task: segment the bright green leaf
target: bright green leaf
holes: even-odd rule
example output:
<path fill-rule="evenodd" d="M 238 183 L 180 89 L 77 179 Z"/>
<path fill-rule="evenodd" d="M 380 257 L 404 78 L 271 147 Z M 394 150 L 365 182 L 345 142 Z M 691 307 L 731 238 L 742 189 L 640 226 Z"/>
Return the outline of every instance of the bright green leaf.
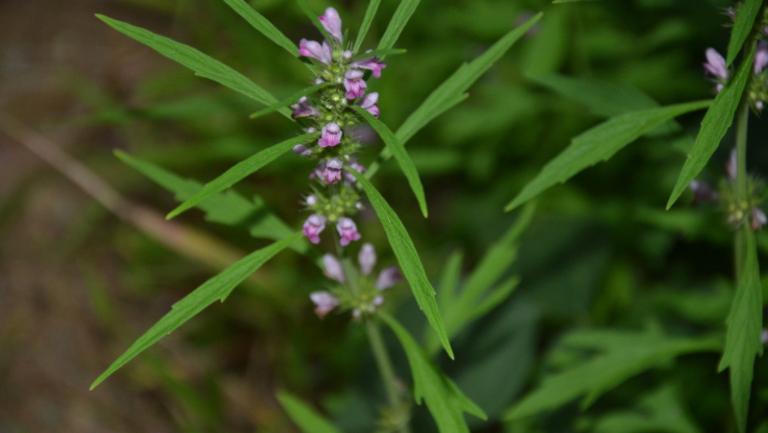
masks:
<path fill-rule="evenodd" d="M 172 60 L 173 60 L 194 71 L 199 76 L 210 79 L 267 105 L 274 104 L 278 100 L 268 92 L 235 70 L 193 48 L 170 39 L 153 33 L 147 30 L 101 15 L 95 15 L 100 19 L 113 28 L 130 37 L 146 45 Z M 282 109 L 278 111 L 290 118 L 290 110 Z"/>
<path fill-rule="evenodd" d="M 299 428 L 304 433 L 342 433 L 338 429 L 331 424 L 327 419 L 318 413 L 310 406 L 295 396 L 284 391 L 280 391 L 276 394 L 278 400 L 291 419 Z"/>
<path fill-rule="evenodd" d="M 255 10 L 243 0 L 224 0 L 230 7 L 257 30 L 275 43 L 283 48 L 295 57 L 299 57 L 298 48 L 294 43 L 262 15 Z"/>
<path fill-rule="evenodd" d="M 203 189 L 192 197 L 187 200 L 167 215 L 167 218 L 170 219 L 189 209 L 206 199 L 228 188 L 276 159 L 295 145 L 309 141 L 313 137 L 317 135 L 316 132 L 295 137 L 268 148 L 237 164 L 215 179 L 205 185 Z"/>
<path fill-rule="evenodd" d="M 610 119 L 574 138 L 570 146 L 548 163 L 537 176 L 534 180 L 528 183 L 520 193 L 506 206 L 505 211 L 509 211 L 535 197 L 552 186 L 564 182 L 584 169 L 599 162 L 607 160 L 624 147 L 656 127 L 680 115 L 707 107 L 712 101 L 701 101 L 627 113 Z"/>
<path fill-rule="evenodd" d="M 754 52 L 752 52 L 744 62 L 736 75 L 716 97 L 703 119 L 701 128 L 697 136 L 693 149 L 689 153 L 667 204 L 668 210 L 704 167 L 718 146 L 731 125 L 738 106 L 752 70 Z"/>
<path fill-rule="evenodd" d="M 103 373 L 94 382 L 91 386 L 91 390 L 140 353 L 196 315 L 205 308 L 217 300 L 224 301 L 234 288 L 271 258 L 294 242 L 301 238 L 302 233 L 298 232 L 265 248 L 256 251 L 248 255 L 206 282 L 184 298 L 172 306 L 172 310 L 161 319 L 143 335 Z"/>
<path fill-rule="evenodd" d="M 364 17 L 356 40 L 352 52 L 358 52 L 372 23 L 381 2 L 381 0 L 370 0 L 369 4 Z"/>
<path fill-rule="evenodd" d="M 755 24 L 755 21 L 762 7 L 763 0 L 745 0 L 738 9 L 735 21 L 731 33 L 727 54 L 727 67 L 732 64 L 747 39 Z"/>
<path fill-rule="evenodd" d="M 410 186 L 418 201 L 423 215 L 426 219 L 428 215 L 426 200 L 423 187 L 416 168 L 405 149 L 402 143 L 388 127 L 365 109 L 359 106 L 352 106 L 371 126 L 375 130 L 385 143 L 387 147 L 394 156 L 406 177 Z"/>
<path fill-rule="evenodd" d="M 302 97 L 311 95 L 321 89 L 332 85 L 332 83 L 325 82 L 305 88 L 274 104 L 250 115 L 250 119 L 254 119 L 261 116 L 271 113 L 280 109 L 280 108 L 295 104 Z"/>
<path fill-rule="evenodd" d="M 758 354 L 762 355 L 763 351 L 761 336 L 763 319 L 762 314 L 762 290 L 755 238 L 754 233 L 745 226 L 741 230 L 746 239 L 746 260 L 727 320 L 727 328 L 725 348 L 718 369 L 722 372 L 725 368 L 730 368 L 731 395 L 738 425 L 739 432 L 745 433 L 755 359 Z"/>
<path fill-rule="evenodd" d="M 378 45 L 378 49 L 389 49 L 393 47 L 410 18 L 419 4 L 421 0 L 401 0 L 387 28 Z"/>
<path fill-rule="evenodd" d="M 404 226 L 396 214 L 372 184 L 363 176 L 351 167 L 345 166 L 346 170 L 353 174 L 365 191 L 384 228 L 391 247 L 396 256 L 402 272 L 409 284 L 419 306 L 426 316 L 431 326 L 437 334 L 443 346 L 450 357 L 454 357 L 435 298 L 435 292 L 425 272 L 415 247 Z"/>

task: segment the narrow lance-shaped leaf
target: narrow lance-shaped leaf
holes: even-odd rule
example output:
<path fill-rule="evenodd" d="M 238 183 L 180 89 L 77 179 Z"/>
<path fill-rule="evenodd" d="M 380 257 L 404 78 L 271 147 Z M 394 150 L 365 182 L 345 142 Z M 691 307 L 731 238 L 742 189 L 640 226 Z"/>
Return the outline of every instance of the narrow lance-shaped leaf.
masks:
<path fill-rule="evenodd" d="M 338 429 L 331 424 L 327 419 L 318 413 L 310 406 L 293 395 L 284 391 L 277 392 L 277 398 L 281 405 L 290 417 L 303 433 L 342 433 Z"/>
<path fill-rule="evenodd" d="M 101 375 L 94 382 L 91 387 L 92 389 L 140 353 L 177 328 L 217 300 L 224 301 L 236 286 L 271 258 L 297 240 L 301 238 L 302 233 L 298 232 L 287 238 L 250 254 L 206 282 L 180 301 L 173 305 L 172 310 L 161 319 L 143 335 Z"/>
<path fill-rule="evenodd" d="M 607 160 L 624 147 L 656 127 L 682 114 L 701 109 L 711 105 L 711 100 L 694 102 L 647 110 L 632 112 L 612 118 L 574 138 L 570 146 L 548 163 L 536 177 L 505 207 L 505 211 L 509 211 L 528 201 L 552 186 L 564 182 L 584 169 L 599 162 Z"/>
<path fill-rule="evenodd" d="M 369 4 L 364 17 L 357 37 L 352 52 L 358 52 L 362 44 L 375 16 L 379 6 L 382 0 L 370 0 Z"/>
<path fill-rule="evenodd" d="M 300 90 L 286 98 L 268 107 L 250 115 L 250 118 L 253 119 L 276 111 L 283 107 L 285 107 L 296 103 L 302 96 L 308 96 L 325 87 L 331 86 L 333 84 L 328 82 L 324 82 Z"/>
<path fill-rule="evenodd" d="M 349 171 L 358 181 L 364 190 L 370 201 L 383 226 L 391 247 L 398 261 L 402 272 L 409 284 L 419 306 L 426 316 L 431 326 L 437 334 L 443 346 L 450 357 L 454 357 L 435 298 L 435 292 L 426 274 L 413 242 L 399 218 L 372 184 L 363 176 L 353 168 L 345 165 L 345 170 Z"/>
<path fill-rule="evenodd" d="M 230 7 L 257 30 L 278 45 L 282 47 L 292 55 L 298 58 L 298 47 L 268 20 L 262 15 L 255 10 L 243 0 L 224 0 Z"/>
<path fill-rule="evenodd" d="M 130 37 L 146 45 L 172 60 L 173 60 L 192 70 L 199 76 L 210 79 L 267 105 L 274 104 L 278 100 L 268 92 L 238 72 L 226 65 L 204 54 L 196 49 L 138 27 L 101 15 L 95 15 L 100 19 L 113 28 Z M 278 110 L 284 115 L 290 118 L 290 110 L 284 109 Z"/>
<path fill-rule="evenodd" d="M 746 260 L 727 320 L 727 327 L 725 348 L 718 368 L 720 372 L 729 367 L 730 372 L 731 396 L 737 421 L 739 432 L 745 433 L 755 359 L 758 354 L 762 356 L 763 350 L 761 336 L 763 319 L 762 314 L 762 291 L 755 239 L 754 233 L 745 226 L 741 230 L 746 239 Z"/>
<path fill-rule="evenodd" d="M 393 47 L 410 18 L 419 4 L 421 0 L 401 0 L 387 28 L 378 45 L 378 49 L 388 49 Z"/>
<path fill-rule="evenodd" d="M 667 210 L 671 207 L 696 176 L 700 173 L 715 151 L 731 125 L 738 106 L 752 70 L 752 65 L 755 53 L 751 52 L 743 62 L 738 72 L 734 78 L 716 97 L 714 102 L 705 115 L 694 145 L 686 160 L 667 204 Z"/>
<path fill-rule="evenodd" d="M 763 3 L 763 0 L 745 0 L 738 9 L 736 18 L 732 30 L 727 52 L 727 66 L 731 65 L 747 39 L 752 30 Z"/>
<path fill-rule="evenodd" d="M 404 144 L 409 140 L 421 129 L 434 119 L 467 98 L 466 91 L 497 61 L 505 54 L 514 43 L 522 37 L 529 28 L 539 21 L 543 13 L 539 13 L 520 26 L 506 34 L 483 54 L 469 64 L 463 64 L 452 75 L 430 94 L 427 98 L 405 121 L 396 132 L 397 138 Z M 390 150 L 385 148 L 366 172 L 366 177 L 370 179 L 378 170 L 382 162 L 392 157 Z"/>
<path fill-rule="evenodd" d="M 380 121 L 365 109 L 359 106 L 352 106 L 371 126 L 375 130 L 385 143 L 387 147 L 394 156 L 406 177 L 410 186 L 418 201 L 422 212 L 425 218 L 428 216 L 428 212 L 424 190 L 416 168 L 402 144 L 395 135 L 384 123 Z"/>
<path fill-rule="evenodd" d="M 268 148 L 235 165 L 220 176 L 205 185 L 203 189 L 168 214 L 167 218 L 170 219 L 191 208 L 206 199 L 228 188 L 276 159 L 295 145 L 309 141 L 313 137 L 317 136 L 317 133 L 309 133 L 285 141 Z"/>

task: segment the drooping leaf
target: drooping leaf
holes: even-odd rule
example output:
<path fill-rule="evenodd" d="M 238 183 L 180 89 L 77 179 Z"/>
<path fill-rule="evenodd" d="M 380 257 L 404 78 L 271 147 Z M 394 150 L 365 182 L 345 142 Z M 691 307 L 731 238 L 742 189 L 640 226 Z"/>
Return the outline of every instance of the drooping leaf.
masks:
<path fill-rule="evenodd" d="M 285 391 L 278 391 L 277 398 L 281 405 L 294 423 L 298 426 L 302 433 L 340 433 L 342 432 L 332 425 L 327 419 L 317 412 L 310 406 L 295 396 Z"/>
<path fill-rule="evenodd" d="M 378 47 L 378 49 L 389 49 L 393 47 L 410 18 L 419 4 L 421 0 L 401 0 L 384 34 L 380 40 Z"/>
<path fill-rule="evenodd" d="M 331 86 L 333 84 L 328 82 L 325 82 L 305 88 L 274 104 L 250 115 L 250 119 L 254 119 L 261 116 L 271 113 L 280 109 L 296 103 L 301 97 L 308 96 L 325 87 Z"/>
<path fill-rule="evenodd" d="M 754 52 L 752 52 L 744 61 L 736 75 L 717 96 L 703 119 L 701 128 L 697 136 L 693 149 L 689 153 L 667 204 L 668 210 L 704 167 L 718 146 L 731 125 L 750 74 L 752 73 L 752 67 Z"/>
<path fill-rule="evenodd" d="M 727 52 L 727 66 L 730 66 L 733 62 L 747 39 L 755 24 L 755 21 L 760 11 L 763 4 L 763 0 L 745 0 L 738 9 L 736 17 L 731 34 Z"/>
<path fill-rule="evenodd" d="M 345 166 L 346 170 L 353 174 L 363 188 L 383 226 L 391 247 L 398 261 L 401 270 L 409 284 L 419 306 L 426 316 L 431 326 L 437 334 L 442 345 L 450 357 L 454 357 L 447 335 L 435 298 L 435 292 L 425 272 L 415 247 L 404 226 L 396 214 L 372 184 L 358 172 L 349 166 Z"/>
<path fill-rule="evenodd" d="M 257 30 L 275 43 L 283 48 L 295 57 L 299 57 L 298 48 L 294 43 L 262 15 L 255 10 L 243 0 L 224 0 L 231 8 Z"/>
<path fill-rule="evenodd" d="M 483 419 L 488 419 L 483 411 L 463 394 L 455 384 L 441 372 L 437 368 L 429 359 L 405 328 L 387 314 L 379 313 L 380 318 L 389 326 L 396 335 L 407 356 L 414 381 L 414 397 L 417 403 L 425 402 L 437 425 L 440 433 L 470 433 L 462 412 L 466 412 Z"/>
<path fill-rule="evenodd" d="M 265 248 L 256 251 L 248 255 L 206 282 L 184 298 L 172 306 L 172 310 L 161 319 L 144 334 L 103 373 L 97 378 L 91 386 L 91 390 L 140 353 L 196 315 L 205 308 L 217 300 L 224 301 L 236 286 L 271 258 L 294 242 L 301 238 L 302 233 L 298 232 Z"/>
<path fill-rule="evenodd" d="M 215 179 L 206 184 L 203 189 L 187 200 L 167 215 L 167 218 L 170 219 L 195 206 L 199 203 L 208 198 L 223 191 L 276 159 L 294 146 L 308 141 L 318 133 L 310 133 L 293 138 L 277 144 L 266 149 L 237 164 Z"/>
<path fill-rule="evenodd" d="M 560 345 L 565 348 L 585 349 L 601 351 L 598 355 L 571 368 L 546 377 L 538 388 L 526 396 L 509 410 L 505 417 L 509 419 L 519 419 L 554 409 L 580 396 L 585 395 L 584 408 L 594 402 L 599 396 L 639 373 L 664 363 L 671 359 L 689 353 L 720 350 L 721 344 L 718 338 L 688 338 L 668 337 L 656 332 L 631 333 L 615 331 L 588 331 L 569 334 Z"/>
<path fill-rule="evenodd" d="M 747 418 L 755 360 L 756 356 L 763 354 L 763 346 L 761 342 L 763 300 L 756 244 L 754 233 L 745 226 L 741 229 L 746 239 L 746 260 L 744 266 L 727 320 L 727 327 L 725 348 L 718 367 L 719 371 L 730 368 L 731 396 L 737 421 L 739 432 L 744 433 L 746 429 Z"/>
<path fill-rule="evenodd" d="M 437 117 L 467 98 L 466 91 L 500 58 L 506 53 L 512 45 L 524 35 L 526 31 L 542 17 L 541 12 L 522 25 L 509 32 L 492 46 L 483 54 L 469 64 L 463 64 L 452 75 L 430 94 L 427 98 L 405 121 L 396 132 L 397 138 L 404 144 L 409 140 L 421 129 Z M 370 179 L 375 174 L 382 163 L 393 156 L 388 148 L 382 151 L 366 173 L 366 177 Z"/>
<path fill-rule="evenodd" d="M 359 106 L 353 106 L 356 112 L 364 118 L 378 134 L 385 143 L 387 147 L 394 156 L 401 168 L 407 179 L 409 184 L 417 199 L 423 215 L 426 219 L 428 213 L 424 189 L 415 166 L 401 142 L 389 128 L 365 109 Z"/>
<path fill-rule="evenodd" d="M 235 70 L 193 48 L 170 39 L 153 33 L 149 31 L 102 15 L 95 15 L 100 19 L 113 28 L 130 37 L 146 45 L 172 60 L 173 60 L 192 70 L 199 76 L 210 79 L 266 105 L 276 104 L 277 99 L 268 92 Z M 284 108 L 278 111 L 290 119 L 290 111 Z"/>
<path fill-rule="evenodd" d="M 358 52 L 365 38 L 375 16 L 381 1 L 382 0 L 370 0 L 369 4 L 362 22 L 352 51 L 354 52 Z"/>
<path fill-rule="evenodd" d="M 680 115 L 707 107 L 712 101 L 699 101 L 688 103 L 627 113 L 610 119 L 574 138 L 570 146 L 548 163 L 536 177 L 505 207 L 505 211 L 509 211 L 535 197 L 552 186 L 564 182 L 584 169 L 599 162 L 607 160 L 624 147 L 654 128 Z"/>

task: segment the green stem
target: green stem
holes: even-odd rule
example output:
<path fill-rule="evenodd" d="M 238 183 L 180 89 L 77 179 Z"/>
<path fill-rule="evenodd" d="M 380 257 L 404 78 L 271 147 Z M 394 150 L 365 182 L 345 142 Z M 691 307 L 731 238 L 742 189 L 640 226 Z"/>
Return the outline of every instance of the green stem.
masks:
<path fill-rule="evenodd" d="M 378 322 L 373 317 L 365 320 L 367 334 L 383 383 L 389 404 L 397 421 L 398 428 L 397 431 L 401 433 L 408 433 L 408 414 L 404 412 L 404 408 L 401 403 L 397 387 L 396 378 L 389 355 L 384 344 L 379 328 Z"/>

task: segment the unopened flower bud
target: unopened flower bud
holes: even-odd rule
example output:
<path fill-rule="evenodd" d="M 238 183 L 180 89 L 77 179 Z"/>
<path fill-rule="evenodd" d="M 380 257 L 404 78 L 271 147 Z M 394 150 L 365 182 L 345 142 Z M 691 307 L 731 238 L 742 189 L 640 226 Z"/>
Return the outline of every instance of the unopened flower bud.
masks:
<path fill-rule="evenodd" d="M 352 241 L 356 241 L 361 239 L 361 235 L 358 233 L 356 225 L 352 219 L 345 217 L 339 218 L 336 228 L 338 232 L 341 237 L 340 242 L 341 246 L 346 246 Z"/>
<path fill-rule="evenodd" d="M 330 254 L 325 254 L 323 257 L 323 264 L 325 271 L 325 275 L 329 278 L 342 283 L 345 282 L 345 277 L 342 266 L 341 262 L 334 256 Z"/>
<path fill-rule="evenodd" d="M 318 291 L 310 293 L 310 298 L 316 306 L 315 311 L 319 318 L 323 319 L 329 312 L 339 305 L 339 301 L 334 295 L 329 292 L 325 291 Z"/>
<path fill-rule="evenodd" d="M 360 266 L 363 275 L 369 275 L 376 263 L 377 259 L 375 249 L 372 244 L 368 243 L 364 243 L 359 253 L 358 259 Z"/>

